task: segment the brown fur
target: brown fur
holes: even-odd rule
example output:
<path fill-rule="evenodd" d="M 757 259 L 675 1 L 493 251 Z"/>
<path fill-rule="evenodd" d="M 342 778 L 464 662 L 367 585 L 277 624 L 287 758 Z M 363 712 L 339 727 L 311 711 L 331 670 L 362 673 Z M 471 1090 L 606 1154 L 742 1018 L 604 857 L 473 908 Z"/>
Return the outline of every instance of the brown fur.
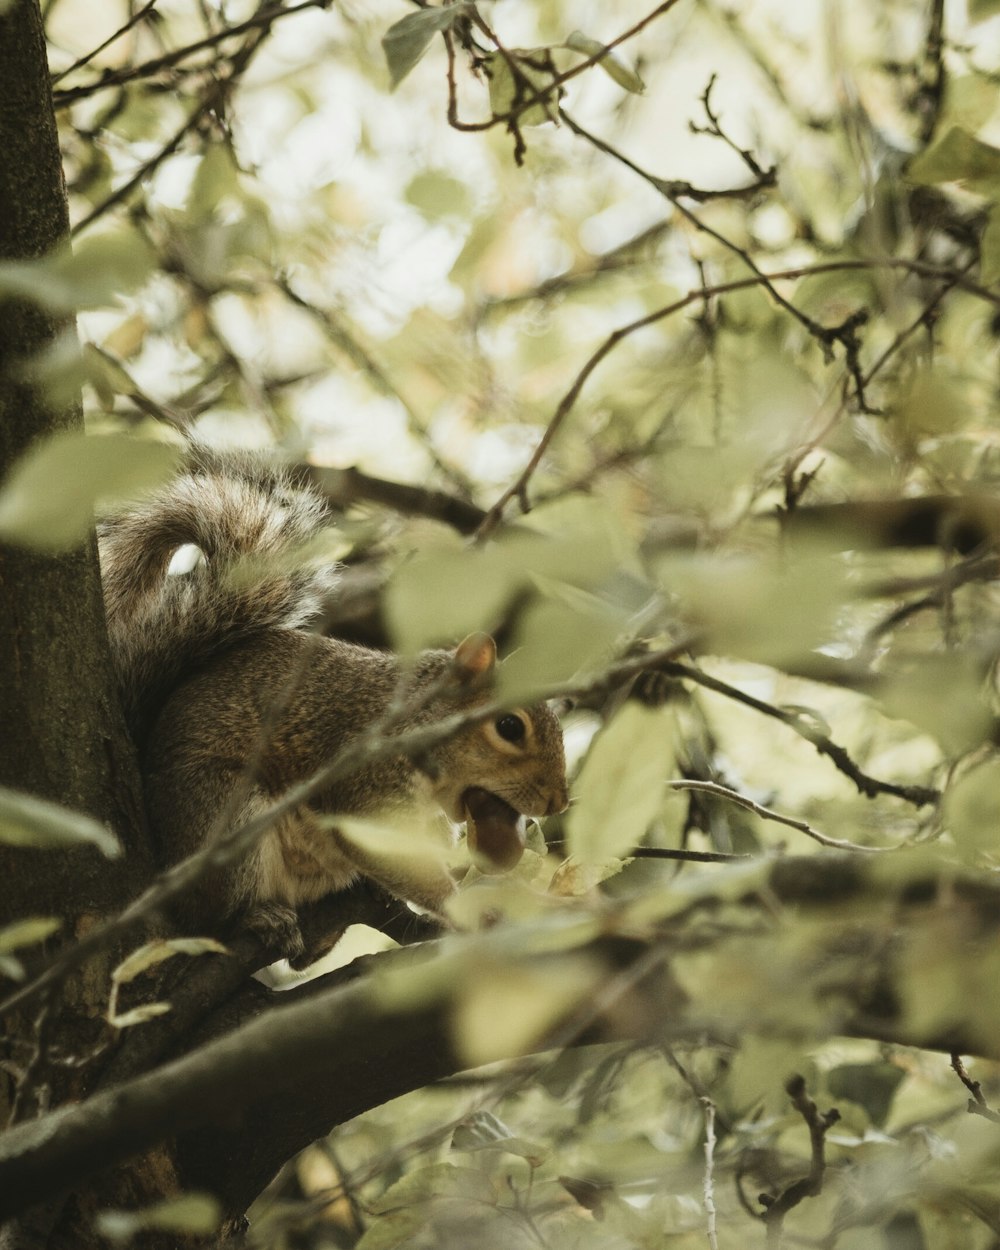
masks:
<path fill-rule="evenodd" d="M 291 554 L 323 528 L 325 515 L 317 497 L 246 457 L 230 469 L 216 457 L 195 456 L 193 467 L 160 493 L 103 526 L 101 548 L 109 626 L 127 710 L 140 745 L 149 817 L 168 863 L 186 857 L 210 839 L 260 813 L 293 785 L 310 777 L 341 749 L 401 703 L 413 711 L 394 723 L 396 731 L 427 724 L 482 703 L 495 654 L 491 639 L 475 635 L 455 651 L 425 651 L 405 673 L 397 657 L 308 632 L 305 628 L 336 576 L 329 566 L 304 571 L 289 563 Z M 463 794 L 471 787 L 484 788 L 524 815 L 540 816 L 564 809 L 567 797 L 561 730 L 551 709 L 541 704 L 517 712 L 524 728 L 520 741 L 510 743 L 498 730 L 500 719 L 470 726 L 430 748 L 418 767 L 403 754 L 378 760 L 337 781 L 272 827 L 242 861 L 204 878 L 182 909 L 187 923 L 204 924 L 261 907 L 296 908 L 367 874 L 400 897 L 437 909 L 454 886 L 444 869 L 415 868 L 404 856 L 363 850 L 339 834 L 334 817 L 403 815 L 451 837 L 451 822 L 464 819 Z M 194 544 L 206 557 L 189 573 L 167 573 L 173 553 L 184 544 Z M 247 578 L 247 560 L 259 562 Z"/>

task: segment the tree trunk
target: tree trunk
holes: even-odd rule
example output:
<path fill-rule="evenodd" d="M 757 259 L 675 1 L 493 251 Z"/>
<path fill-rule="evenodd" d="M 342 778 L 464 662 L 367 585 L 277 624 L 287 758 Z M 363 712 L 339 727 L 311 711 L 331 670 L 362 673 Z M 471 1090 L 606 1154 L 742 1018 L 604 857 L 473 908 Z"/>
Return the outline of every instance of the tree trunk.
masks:
<path fill-rule="evenodd" d="M 0 765 L 0 783 L 57 801 L 112 824 L 134 852 L 140 807 L 135 772 L 111 682 L 95 549 L 92 541 L 84 549 L 56 558 L 0 545 L 0 721 L 7 729 Z M 16 0 L 0 18 L 0 257 L 0 262 L 36 258 L 68 239 L 68 214 L 38 0 Z M 80 426 L 79 406 L 55 411 L 26 379 L 25 364 L 74 330 L 71 321 L 59 319 L 25 301 L 7 299 L 0 304 L 0 474 L 5 475 L 18 456 L 37 439 L 58 430 Z M 0 849 L 0 922 L 25 913 L 66 915 L 103 910 L 120 902 L 137 856 L 113 867 L 91 850 L 58 854 Z"/>
<path fill-rule="evenodd" d="M 0 544 L 0 717 L 4 742 L 0 758 L 0 785 L 46 798 L 104 821 L 116 830 L 128 853 L 109 862 L 92 847 L 56 851 L 0 845 L 0 927 L 23 916 L 53 916 L 63 921 L 47 952 L 29 948 L 24 961 L 29 967 L 127 901 L 148 873 L 137 771 L 115 692 L 106 637 L 94 539 L 79 550 L 56 558 Z M 49 82 L 42 23 L 37 0 L 14 0 L 0 15 L 0 262 L 31 260 L 68 241 L 68 211 Z M 33 1118 L 40 1106 L 82 1096 L 93 1079 L 93 1065 L 53 1064 L 50 1044 L 80 1057 L 100 1038 L 110 950 L 99 965 L 57 987 L 45 1002 L 10 1012 L 1 1024 L 14 1063 L 0 1070 L 0 1123 Z M 72 320 L 58 318 L 21 299 L 0 299 L 0 477 L 40 437 L 82 424 L 78 404 L 56 410 L 28 379 L 25 366 L 74 330 Z M 43 1244 L 23 1230 L 7 1230 L 7 1244 Z"/>

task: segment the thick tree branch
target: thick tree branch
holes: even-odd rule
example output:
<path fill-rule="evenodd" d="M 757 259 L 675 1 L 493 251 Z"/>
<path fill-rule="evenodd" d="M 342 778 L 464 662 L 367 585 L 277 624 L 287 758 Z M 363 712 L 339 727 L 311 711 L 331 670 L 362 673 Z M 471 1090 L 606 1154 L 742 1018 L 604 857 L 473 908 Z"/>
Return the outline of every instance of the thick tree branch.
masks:
<path fill-rule="evenodd" d="M 215 1141 L 206 1154 L 198 1141 L 187 1139 L 188 1170 L 202 1171 L 223 1157 L 219 1137 L 235 1134 L 239 1137 L 239 1168 L 259 1190 L 281 1160 L 342 1121 L 462 1068 L 449 1018 L 459 993 L 454 974 L 418 1002 L 387 1006 L 367 982 L 327 990 L 322 981 L 309 986 L 305 995 L 269 995 L 257 985 L 247 990 L 262 1014 L 243 1027 L 147 1075 L 11 1130 L 0 1138 L 0 1220 L 69 1189 L 98 1172 L 170 1136 L 215 1125 Z M 269 1108 L 282 1135 L 276 1160 L 274 1140 L 260 1126 Z M 246 1133 L 246 1122 L 256 1124 L 252 1139 Z M 632 953 L 641 959 L 644 947 L 636 945 Z"/>
<path fill-rule="evenodd" d="M 240 1156 L 251 1185 L 263 1184 L 286 1153 L 368 1108 L 460 1069 L 451 1022 L 475 960 L 512 959 L 511 931 L 499 930 L 453 943 L 445 951 L 393 952 L 383 962 L 392 965 L 422 957 L 434 962 L 412 968 L 415 979 L 427 975 L 422 994 L 394 1000 L 373 989 L 368 979 L 343 986 L 343 972 L 304 986 L 290 995 L 274 996 L 251 982 L 226 1009 L 226 1019 L 239 1019 L 243 1026 L 148 1074 L 0 1136 L 0 1219 L 46 1198 L 166 1137 L 214 1125 L 211 1150 L 188 1137 L 182 1154 L 189 1179 L 238 1185 L 225 1159 L 249 1147 L 251 1158 Z M 901 1004 L 898 983 L 926 943 L 929 919 L 960 940 L 970 960 L 996 940 L 1000 919 L 1000 888 L 992 882 L 925 870 L 887 875 L 870 861 L 835 854 L 776 861 L 764 881 L 741 899 L 748 917 L 769 917 L 767 925 L 744 925 L 731 933 L 702 923 L 719 902 L 706 892 L 648 943 L 607 936 L 580 948 L 578 953 L 607 967 L 606 983 L 615 993 L 588 997 L 582 1012 L 539 1042 L 562 1045 L 609 1036 L 597 1018 L 606 1009 L 618 1032 L 641 1041 L 716 1036 L 745 1027 L 708 997 L 693 1003 L 660 965 L 672 952 L 713 951 L 725 966 L 731 938 L 742 950 L 759 942 L 761 960 L 773 956 L 775 905 L 791 905 L 796 919 L 807 909 L 815 940 L 804 950 L 791 922 L 787 934 L 801 971 L 773 992 L 786 994 L 790 1020 L 801 1036 L 804 999 L 823 1006 L 814 1028 L 945 1050 L 1000 1058 L 995 1034 L 976 1020 L 980 1003 L 957 995 L 941 1014 L 911 1017 Z M 517 963 L 544 972 L 549 956 L 517 956 Z M 256 1125 L 252 1143 L 247 1141 L 246 1122 Z"/>

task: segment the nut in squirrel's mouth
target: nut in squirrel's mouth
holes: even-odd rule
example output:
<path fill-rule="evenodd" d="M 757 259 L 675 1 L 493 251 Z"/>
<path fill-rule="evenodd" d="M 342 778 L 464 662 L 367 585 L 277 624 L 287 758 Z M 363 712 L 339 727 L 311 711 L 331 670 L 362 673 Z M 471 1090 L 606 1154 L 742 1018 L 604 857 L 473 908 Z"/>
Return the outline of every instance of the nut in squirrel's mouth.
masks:
<path fill-rule="evenodd" d="M 516 809 L 498 796 L 480 787 L 470 787 L 462 793 L 461 800 L 467 823 L 467 843 L 474 862 L 482 872 L 492 874 L 503 872 L 515 867 L 522 857 L 526 839 L 526 820 Z"/>

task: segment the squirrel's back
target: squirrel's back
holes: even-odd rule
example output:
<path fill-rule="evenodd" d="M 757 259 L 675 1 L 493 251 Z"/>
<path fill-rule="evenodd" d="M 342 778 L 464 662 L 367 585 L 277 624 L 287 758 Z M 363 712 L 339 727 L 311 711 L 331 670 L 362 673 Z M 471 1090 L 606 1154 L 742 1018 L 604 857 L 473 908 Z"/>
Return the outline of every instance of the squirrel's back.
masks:
<path fill-rule="evenodd" d="M 101 522 L 98 533 L 104 595 L 112 653 L 131 730 L 140 741 L 164 698 L 182 681 L 222 651 L 273 627 L 305 627 L 322 616 L 324 600 L 337 581 L 336 566 L 328 559 L 319 564 L 303 558 L 303 549 L 325 529 L 326 509 L 318 494 L 293 482 L 289 475 L 253 455 L 221 455 L 196 447 L 191 450 L 183 472 L 158 491 Z M 187 571 L 172 572 L 171 565 L 183 548 Z"/>

